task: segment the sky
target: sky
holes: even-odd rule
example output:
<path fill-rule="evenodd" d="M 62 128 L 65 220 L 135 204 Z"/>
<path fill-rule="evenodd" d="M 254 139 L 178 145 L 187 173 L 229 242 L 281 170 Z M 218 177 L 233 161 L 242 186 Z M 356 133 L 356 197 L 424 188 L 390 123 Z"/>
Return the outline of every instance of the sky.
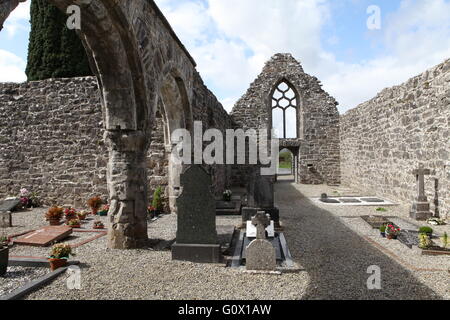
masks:
<path fill-rule="evenodd" d="M 230 111 L 235 103 L 261 71 L 265 62 L 276 53 L 291 53 L 302 65 L 305 72 L 318 78 L 323 83 L 323 88 L 339 102 L 338 110 L 342 113 L 372 98 L 384 88 L 399 84 L 450 58 L 450 0 L 155 0 L 157 4 L 197 63 L 197 68 L 209 89 L 219 98 L 226 110 Z M 29 0 L 19 6 L 8 19 L 0 35 L 0 82 L 19 82 L 27 80 L 25 74 L 29 29 Z M 373 6 L 379 9 L 380 19 L 376 29 L 368 27 L 368 23 L 377 22 Z"/>

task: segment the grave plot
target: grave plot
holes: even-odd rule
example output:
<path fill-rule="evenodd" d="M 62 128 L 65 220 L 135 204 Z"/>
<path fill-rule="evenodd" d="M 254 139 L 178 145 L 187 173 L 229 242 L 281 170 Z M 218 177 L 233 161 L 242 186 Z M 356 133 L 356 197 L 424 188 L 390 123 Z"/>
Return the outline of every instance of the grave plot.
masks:
<path fill-rule="evenodd" d="M 295 269 L 296 265 L 293 260 L 291 255 L 283 232 L 274 231 L 274 222 L 263 212 L 259 212 L 252 220 L 247 222 L 245 230 L 237 230 L 234 236 L 233 242 L 234 252 L 230 266 L 233 268 L 240 268 L 245 266 L 248 270 L 271 271 L 280 270 Z"/>
<path fill-rule="evenodd" d="M 361 196 L 355 197 L 329 197 L 325 195 L 319 198 L 311 198 L 314 202 L 323 203 L 331 205 L 348 206 L 392 206 L 396 204 L 388 200 L 376 197 L 359 197 Z"/>
<path fill-rule="evenodd" d="M 5 275 L 0 278 L 0 297 L 4 296 L 24 286 L 28 283 L 46 275 L 50 273 L 50 269 L 43 267 L 35 267 L 13 266 L 9 266 Z"/>

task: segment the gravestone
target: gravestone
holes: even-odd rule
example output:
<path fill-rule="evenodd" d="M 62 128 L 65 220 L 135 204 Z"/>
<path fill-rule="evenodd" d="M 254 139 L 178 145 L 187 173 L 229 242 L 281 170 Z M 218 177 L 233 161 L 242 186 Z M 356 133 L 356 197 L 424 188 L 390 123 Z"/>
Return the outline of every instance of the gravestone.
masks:
<path fill-rule="evenodd" d="M 10 211 L 6 211 L 8 212 L 0 212 L 0 228 L 7 228 L 12 227 L 12 216 Z"/>
<path fill-rule="evenodd" d="M 227 201 L 217 200 L 216 203 L 216 215 L 239 215 L 241 210 L 242 205 L 240 200 L 235 200 Z"/>
<path fill-rule="evenodd" d="M 265 234 L 264 238 L 268 237 L 271 238 L 275 237 L 275 231 L 274 224 L 273 220 L 270 219 L 270 215 L 266 215 L 265 211 L 259 211 L 255 217 L 251 221 L 247 221 L 246 232 L 246 237 L 249 238 L 257 238 L 257 234 L 258 230 L 256 226 L 256 224 L 254 224 L 254 220 L 258 215 L 265 215 L 267 216 L 269 220 L 269 225 L 267 226 L 265 230 Z"/>
<path fill-rule="evenodd" d="M 418 196 L 413 204 L 410 216 L 412 218 L 420 221 L 429 219 L 432 215 L 430 208 L 430 204 L 425 194 L 425 175 L 431 175 L 431 170 L 425 168 L 421 165 L 418 169 L 413 171 L 413 173 L 416 177 L 418 190 Z"/>
<path fill-rule="evenodd" d="M 266 229 L 270 224 L 270 218 L 263 212 L 258 212 L 256 216 L 252 220 L 252 224 L 256 226 L 257 231 L 256 235 L 256 239 L 251 242 L 246 249 L 246 270 L 263 271 L 276 271 L 276 254 L 275 249 L 271 243 L 266 240 Z"/>
<path fill-rule="evenodd" d="M 12 211 L 21 203 L 20 199 L 15 198 L 13 199 L 7 199 L 1 202 L 0 205 L 0 212 L 5 212 Z"/>
<path fill-rule="evenodd" d="M 176 242 L 172 247 L 172 259 L 186 261 L 202 263 L 218 263 L 221 259 L 221 249 L 218 240 L 216 228 L 216 204 L 214 196 L 211 191 L 212 184 L 210 175 L 205 171 L 201 165 L 191 165 L 180 175 L 180 180 L 182 188 L 182 192 L 176 201 L 178 210 L 177 233 Z"/>
<path fill-rule="evenodd" d="M 66 226 L 47 226 L 42 228 L 35 231 L 29 233 L 15 240 L 14 239 L 14 244 L 23 245 L 42 247 L 46 247 L 54 243 L 62 240 L 68 237 L 73 231 L 72 227 Z"/>

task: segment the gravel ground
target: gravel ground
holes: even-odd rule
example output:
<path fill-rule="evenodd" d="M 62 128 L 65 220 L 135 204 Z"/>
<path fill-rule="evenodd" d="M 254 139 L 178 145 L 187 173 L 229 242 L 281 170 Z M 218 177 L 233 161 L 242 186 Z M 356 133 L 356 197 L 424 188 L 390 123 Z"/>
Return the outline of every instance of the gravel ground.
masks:
<path fill-rule="evenodd" d="M 448 276 L 449 261 L 440 257 L 422 257 L 397 241 L 388 241 L 379 237 L 359 216 L 376 213 L 374 207 L 332 207 L 312 202 L 309 197 L 317 197 L 324 192 L 331 194 L 335 191 L 341 192 L 341 196 L 356 193 L 349 189 L 321 186 L 311 186 L 295 185 L 287 181 L 281 181 L 276 188 L 276 201 L 281 211 L 281 217 L 290 250 L 301 271 L 276 275 L 250 274 L 218 264 L 209 265 L 172 261 L 170 251 L 164 248 L 174 240 L 176 233 L 176 215 L 167 215 L 149 225 L 149 237 L 159 244 L 152 249 L 123 251 L 106 249 L 106 236 L 78 248 L 76 259 L 81 262 L 81 290 L 68 290 L 65 283 L 66 276 L 61 276 L 49 285 L 29 295 L 26 299 L 85 299 L 89 300 L 108 299 L 191 299 L 195 300 L 214 299 L 248 300 L 253 299 L 449 299 Z M 42 215 L 45 210 L 34 210 L 33 212 L 13 213 L 15 227 L 9 230 L 10 234 L 44 225 Z M 217 217 L 219 237 L 224 245 L 229 242 L 231 230 L 240 222 L 240 217 Z M 367 268 L 372 265 L 380 266 L 382 273 L 382 290 L 368 290 L 366 284 L 368 277 Z M 30 255 L 42 255 L 40 248 L 14 247 L 11 254 Z M 407 207 L 396 206 L 381 215 L 407 217 Z M 416 271 L 424 267 L 445 270 L 436 272 Z M 438 228 L 440 233 L 446 230 L 447 226 Z M 395 257 L 385 252 L 384 248 L 394 253 Z M 366 240 L 371 239 L 377 246 Z"/>
<path fill-rule="evenodd" d="M 302 298 L 309 299 L 449 299 L 449 278 L 450 258 L 446 257 L 422 256 L 399 242 L 381 238 L 378 233 L 359 217 L 363 215 L 380 215 L 401 217 L 414 224 L 419 224 L 408 218 L 408 207 L 403 205 L 387 208 L 388 212 L 380 213 L 376 211 L 376 206 L 363 207 L 359 206 L 330 206 L 313 202 L 310 198 L 325 193 L 332 194 L 336 190 L 342 195 L 358 195 L 355 191 L 337 187 L 296 185 L 287 181 L 281 181 L 276 187 L 276 199 L 281 211 L 281 216 L 292 255 L 297 262 L 304 266 L 311 279 L 311 284 Z M 373 265 L 381 267 L 382 290 L 368 290 L 366 284 L 368 278 L 367 269 Z M 434 229 L 438 232 L 450 231 L 448 225 Z M 435 272 L 416 271 L 421 268 L 443 270 Z M 366 237 L 377 243 L 378 247 L 367 241 Z M 390 256 L 386 251 L 394 253 Z"/>
<path fill-rule="evenodd" d="M 27 283 L 38 278 L 44 276 L 51 271 L 47 268 L 31 268 L 15 266 L 13 267 L 8 267 L 7 272 L 4 276 L 0 277 L 0 296 L 5 295 L 21 287 Z"/>

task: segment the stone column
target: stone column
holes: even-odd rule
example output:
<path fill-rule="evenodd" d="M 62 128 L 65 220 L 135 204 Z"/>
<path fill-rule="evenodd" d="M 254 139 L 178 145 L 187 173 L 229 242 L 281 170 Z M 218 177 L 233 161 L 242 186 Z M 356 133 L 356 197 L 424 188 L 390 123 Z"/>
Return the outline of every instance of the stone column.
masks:
<path fill-rule="evenodd" d="M 109 157 L 107 179 L 111 205 L 109 213 L 110 223 L 108 230 L 108 247 L 114 249 L 130 249 L 139 248 L 145 246 L 148 240 L 147 229 L 147 208 L 148 204 L 147 193 L 148 183 L 146 165 L 146 155 L 150 136 L 141 131 L 134 131 L 119 130 L 115 131 L 106 131 L 104 136 L 109 152 Z"/>

